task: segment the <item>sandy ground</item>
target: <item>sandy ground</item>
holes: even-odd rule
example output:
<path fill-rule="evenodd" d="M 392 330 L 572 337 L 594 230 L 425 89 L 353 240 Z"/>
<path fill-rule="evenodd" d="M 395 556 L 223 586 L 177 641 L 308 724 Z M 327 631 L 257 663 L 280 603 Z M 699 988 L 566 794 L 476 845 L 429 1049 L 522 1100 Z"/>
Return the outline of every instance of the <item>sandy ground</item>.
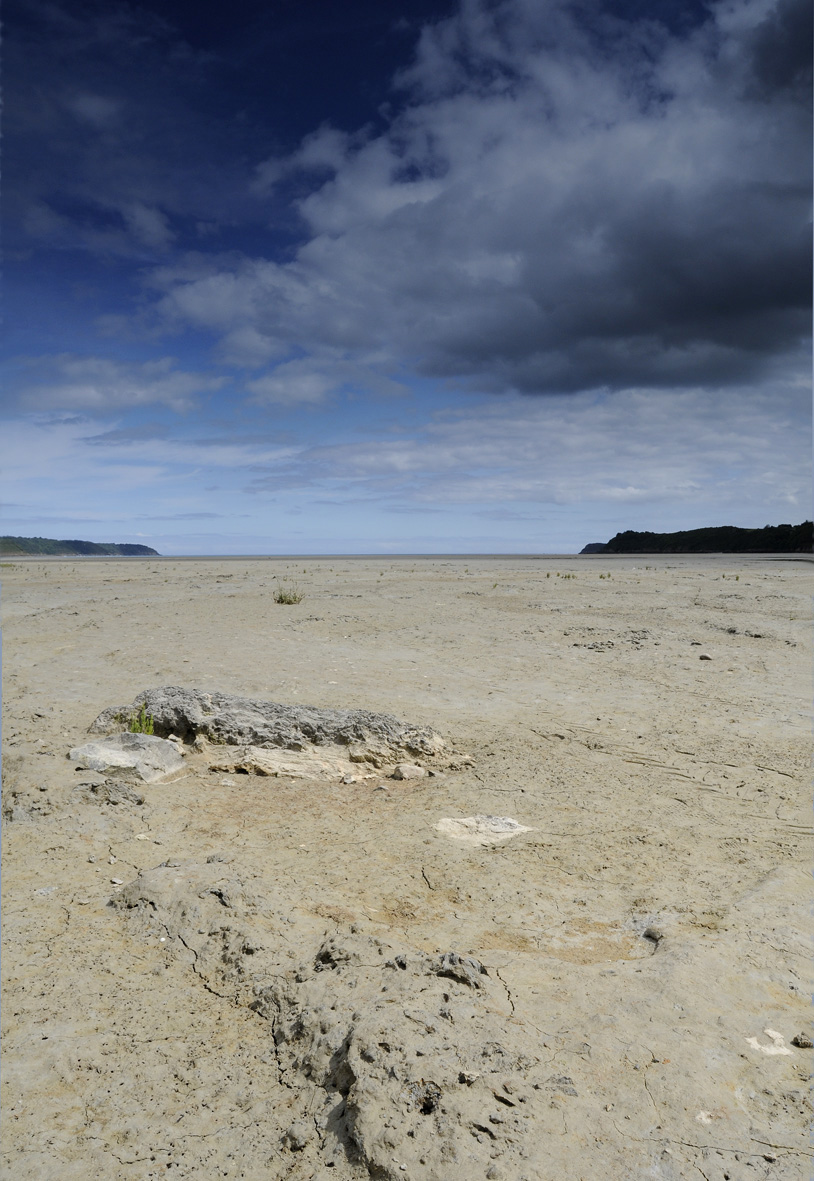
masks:
<path fill-rule="evenodd" d="M 810 750 L 812 564 L 731 556 L 716 558 L 16 561 L 3 563 L 3 1146 L 8 1179 L 289 1178 L 578 1179 L 675 1178 L 741 1181 L 810 1178 L 809 1098 L 812 971 Z M 223 691 L 266 700 L 384 711 L 438 730 L 448 742 L 441 775 L 398 783 L 382 773 L 350 783 L 222 774 L 190 753 L 187 774 L 173 782 L 143 785 L 144 804 L 105 804 L 67 757 L 100 711 L 162 684 Z M 109 905 L 139 874 L 169 862 L 227 873 L 235 897 L 219 938 L 243 941 L 210 972 L 165 915 Z M 442 818 L 508 815 L 530 830 L 492 847 L 465 846 L 434 828 Z M 355 1065 L 356 1093 L 331 1069 L 315 1066 L 355 994 L 354 1028 L 336 1052 Z M 453 950 L 484 965 L 483 990 L 439 977 L 432 957 Z M 385 999 L 381 963 L 395 948 L 410 965 Z M 305 593 L 299 605 L 277 605 L 271 596 L 282 578 Z M 454 1070 L 478 1052 L 479 1070 Z"/>

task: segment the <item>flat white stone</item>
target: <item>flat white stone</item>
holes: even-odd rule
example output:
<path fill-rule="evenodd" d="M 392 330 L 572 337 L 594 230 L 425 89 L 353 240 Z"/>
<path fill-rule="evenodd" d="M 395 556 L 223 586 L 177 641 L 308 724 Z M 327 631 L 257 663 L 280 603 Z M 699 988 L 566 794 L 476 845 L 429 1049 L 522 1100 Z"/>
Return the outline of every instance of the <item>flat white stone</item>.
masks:
<path fill-rule="evenodd" d="M 80 767 L 102 773 L 126 769 L 134 770 L 145 782 L 154 782 L 176 773 L 184 767 L 184 761 L 175 744 L 156 736 L 137 733 L 122 732 L 86 744 L 70 750 L 68 757 Z"/>
<path fill-rule="evenodd" d="M 509 817 L 478 815 L 461 819 L 443 818 L 434 826 L 436 830 L 451 838 L 469 844 L 483 846 L 500 843 L 524 832 L 529 832 L 534 830 Z"/>

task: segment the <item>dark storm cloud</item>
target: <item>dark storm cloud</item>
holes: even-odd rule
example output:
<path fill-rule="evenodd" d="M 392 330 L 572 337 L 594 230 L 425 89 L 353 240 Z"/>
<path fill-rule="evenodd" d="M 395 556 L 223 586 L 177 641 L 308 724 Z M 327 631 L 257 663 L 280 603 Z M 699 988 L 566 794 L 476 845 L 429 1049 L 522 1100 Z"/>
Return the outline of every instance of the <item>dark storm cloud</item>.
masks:
<path fill-rule="evenodd" d="M 258 188 L 268 190 L 298 172 L 312 184 L 297 206 L 309 236 L 290 263 L 261 258 L 166 268 L 155 276 L 166 323 L 205 325 L 227 341 L 227 355 L 251 364 L 287 359 L 291 345 L 311 356 L 376 355 L 487 390 L 564 391 L 596 386 L 723 384 L 785 372 L 797 364 L 810 325 L 810 79 L 798 47 L 805 21 L 800 3 L 781 0 L 775 7 L 752 0 L 713 7 L 709 19 L 677 34 L 654 20 L 634 22 L 609 17 L 597 4 L 509 0 L 489 5 L 470 0 L 456 17 L 424 29 L 414 64 L 398 80 L 405 106 L 385 133 L 355 137 L 327 127 L 315 132 L 293 156 L 271 159 L 258 168 Z"/>
<path fill-rule="evenodd" d="M 812 76 L 812 40 L 814 36 L 814 12 L 807 0 L 781 0 L 746 40 L 745 48 L 749 56 L 753 79 L 759 93 L 764 97 L 779 92 L 796 92 L 804 103 L 810 91 Z"/>
<path fill-rule="evenodd" d="M 365 124 L 316 125 L 293 152 L 283 92 L 261 89 L 263 53 L 310 52 L 302 21 L 254 6 L 242 32 L 221 11 L 201 9 L 197 41 L 194 5 L 137 6 L 12 0 L 6 70 L 11 90 L 6 152 L 9 247 L 58 259 L 78 248 L 116 264 L 129 283 L 139 271 L 146 285 L 129 329 L 198 330 L 219 344 L 221 358 L 251 369 L 243 394 L 257 402 L 318 405 L 340 387 L 396 393 L 397 381 L 414 371 L 487 391 L 560 392 L 599 387 L 724 385 L 784 377 L 798 368 L 810 327 L 810 6 L 797 0 L 733 0 L 704 9 L 662 1 L 636 8 L 622 0 L 464 0 L 454 16 L 425 24 L 411 63 L 395 75 L 388 111 Z M 196 382 L 88 359 L 43 394 L 47 405 L 101 406 L 128 398 L 187 405 Z M 327 8 L 319 7 L 323 60 L 338 35 Z M 119 304 L 103 322 L 114 335 L 127 324 Z M 385 26 L 377 13 L 357 26 L 376 30 L 378 53 Z M 337 114 L 358 116 L 363 106 L 344 107 L 337 97 Z M 332 109 L 327 92 L 307 110 Z"/>

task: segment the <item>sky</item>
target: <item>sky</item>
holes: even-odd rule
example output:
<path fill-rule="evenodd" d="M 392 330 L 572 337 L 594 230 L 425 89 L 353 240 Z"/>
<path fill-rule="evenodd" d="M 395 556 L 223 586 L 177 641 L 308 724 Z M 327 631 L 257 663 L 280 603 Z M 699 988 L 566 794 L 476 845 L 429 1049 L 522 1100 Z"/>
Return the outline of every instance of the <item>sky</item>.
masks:
<path fill-rule="evenodd" d="M 163 554 L 576 552 L 621 530 L 795 523 L 811 517 L 811 6 L 806 0 L 237 0 L 227 5 L 201 0 L 5 0 L 4 365 L 0 413 L 0 533 L 148 544 Z"/>

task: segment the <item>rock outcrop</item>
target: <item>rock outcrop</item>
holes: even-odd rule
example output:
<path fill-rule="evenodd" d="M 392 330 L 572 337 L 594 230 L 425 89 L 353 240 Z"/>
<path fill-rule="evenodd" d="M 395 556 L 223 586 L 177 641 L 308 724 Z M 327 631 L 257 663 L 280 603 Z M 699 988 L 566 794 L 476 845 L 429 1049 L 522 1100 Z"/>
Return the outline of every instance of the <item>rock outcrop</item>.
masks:
<path fill-rule="evenodd" d="M 394 1181 L 405 1176 L 444 1181 L 453 1176 L 539 1177 L 534 1159 L 545 1150 L 546 1135 L 562 1135 L 562 1115 L 552 1103 L 547 1069 L 530 1049 L 528 1031 L 513 1020 L 513 1001 L 499 978 L 473 957 L 450 951 L 433 955 L 354 931 L 321 938 L 304 960 L 293 965 L 264 900 L 252 898 L 232 865 L 215 861 L 204 864 L 170 862 L 141 873 L 110 901 L 147 935 L 162 935 L 211 991 L 247 1006 L 268 1023 L 282 1082 L 289 1088 L 286 1126 L 279 1129 L 282 1148 L 303 1158 L 317 1172 L 341 1164 L 359 1174 Z"/>
<path fill-rule="evenodd" d="M 416 757 L 431 757 L 440 753 L 444 745 L 442 738 L 430 728 L 404 724 L 391 715 L 362 710 L 336 710 L 304 705 L 288 705 L 239 697 L 229 694 L 170 686 L 148 690 L 139 694 L 131 705 L 111 707 L 100 714 L 90 728 L 91 733 L 110 733 L 143 708 L 147 716 L 151 717 L 155 735 L 179 737 L 190 744 L 199 736 L 211 743 L 250 747 L 267 747 L 302 753 L 310 747 L 344 747 L 351 761 L 366 762 L 378 766 L 401 759 L 406 753 Z"/>

